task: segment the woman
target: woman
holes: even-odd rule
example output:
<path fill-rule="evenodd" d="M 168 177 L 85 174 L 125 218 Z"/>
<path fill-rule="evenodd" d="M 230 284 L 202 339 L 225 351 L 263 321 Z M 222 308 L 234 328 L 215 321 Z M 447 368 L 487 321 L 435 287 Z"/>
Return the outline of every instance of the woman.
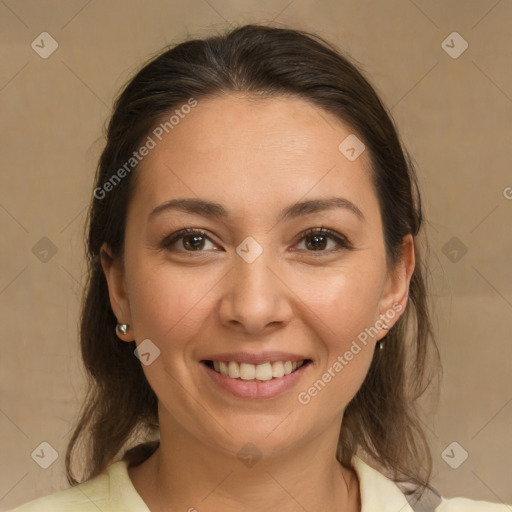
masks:
<path fill-rule="evenodd" d="M 378 96 L 356 67 L 318 36 L 298 31 L 250 25 L 211 38 L 185 42 L 155 58 L 132 79 L 116 102 L 99 166 L 89 219 L 88 250 L 90 273 L 81 319 L 81 352 L 91 380 L 89 393 L 67 451 L 66 464 L 71 488 L 19 507 L 17 511 L 257 511 L 261 510 L 392 511 L 506 511 L 507 506 L 458 498 L 443 500 L 430 485 L 431 457 L 413 402 L 425 390 L 439 362 L 429 314 L 419 240 L 422 210 L 414 169 Z M 72 459 L 81 448 L 86 463 L 81 485 L 72 471 Z"/>

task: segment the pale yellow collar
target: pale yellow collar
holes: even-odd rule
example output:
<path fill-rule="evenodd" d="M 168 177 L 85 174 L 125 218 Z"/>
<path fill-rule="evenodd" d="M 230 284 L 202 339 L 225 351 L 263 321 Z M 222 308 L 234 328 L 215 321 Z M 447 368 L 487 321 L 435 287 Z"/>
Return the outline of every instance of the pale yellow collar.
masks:
<path fill-rule="evenodd" d="M 413 512 L 406 498 L 394 482 L 376 470 L 371 467 L 358 457 L 354 455 L 352 463 L 359 480 L 361 499 L 361 512 Z M 110 478 L 110 488 L 111 498 L 114 503 L 124 503 L 129 504 L 130 510 L 141 512 L 150 512 L 142 499 L 131 482 L 128 474 L 126 461 L 118 461 L 110 466 L 107 471 Z"/>
<path fill-rule="evenodd" d="M 357 456 L 353 456 L 352 463 L 359 480 L 361 500 L 361 512 L 373 512 L 377 511 L 382 512 L 414 512 L 405 496 L 394 482 L 367 464 Z"/>

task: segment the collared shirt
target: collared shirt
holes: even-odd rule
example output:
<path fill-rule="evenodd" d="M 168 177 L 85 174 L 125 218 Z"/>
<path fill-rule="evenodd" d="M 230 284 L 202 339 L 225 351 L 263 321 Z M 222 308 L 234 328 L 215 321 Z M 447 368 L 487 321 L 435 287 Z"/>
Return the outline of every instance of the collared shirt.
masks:
<path fill-rule="evenodd" d="M 122 460 L 112 464 L 101 474 L 81 484 L 29 502 L 10 512 L 99 512 L 151 512 L 131 482 L 127 469 L 127 461 Z M 353 457 L 353 466 L 359 480 L 361 499 L 361 512 L 425 512 L 430 509 L 422 504 L 411 506 L 405 496 L 394 482 L 367 464 L 361 458 Z M 512 507 L 508 505 L 458 498 L 439 500 L 430 510 L 436 512 L 512 512 Z M 190 510 L 195 510 L 192 503 Z"/>

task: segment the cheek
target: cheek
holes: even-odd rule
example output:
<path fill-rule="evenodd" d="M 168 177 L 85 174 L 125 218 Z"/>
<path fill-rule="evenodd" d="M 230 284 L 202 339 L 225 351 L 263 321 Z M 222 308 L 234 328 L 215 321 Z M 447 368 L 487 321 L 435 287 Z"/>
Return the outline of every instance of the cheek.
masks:
<path fill-rule="evenodd" d="M 377 276 L 366 272 L 359 272 L 354 268 L 347 267 L 322 278 L 302 279 L 301 297 L 304 313 L 303 318 L 307 318 L 310 328 L 319 341 L 321 360 L 315 378 L 310 384 L 312 388 L 303 390 L 312 399 L 321 394 L 316 404 L 329 404 L 335 410 L 341 410 L 353 397 L 362 383 L 368 371 L 373 356 L 375 343 L 372 338 L 379 332 L 373 327 L 378 318 L 379 290 Z"/>
<path fill-rule="evenodd" d="M 130 277 L 129 287 L 131 312 L 136 340 L 147 338 L 157 340 L 159 344 L 166 345 L 170 339 L 174 346 L 191 337 L 201 324 L 204 317 L 208 315 L 208 298 L 209 290 L 213 291 L 215 283 L 219 278 L 215 272 L 202 272 L 197 269 L 185 269 L 165 263 L 156 263 L 141 258 L 138 263 L 127 269 L 127 273 Z"/>
<path fill-rule="evenodd" d="M 316 326 L 322 326 L 322 337 L 329 348 L 343 350 L 347 343 L 350 345 L 350 340 L 355 339 L 375 322 L 378 318 L 379 294 L 380 289 L 378 272 L 369 272 L 367 268 L 363 271 L 355 266 L 347 266 L 328 273 L 303 275 L 300 280 L 300 297 L 306 309 L 310 311 L 308 317 L 316 320 Z"/>
<path fill-rule="evenodd" d="M 362 341 L 360 325 L 364 325 L 364 319 L 352 317 L 347 322 L 338 321 L 337 332 L 327 334 L 323 340 L 325 354 L 311 375 L 310 379 L 304 381 L 304 385 L 298 390 L 297 401 L 305 407 L 304 412 L 305 416 L 320 423 L 320 417 L 326 422 L 340 417 L 348 404 L 357 393 L 366 377 L 371 364 L 374 353 L 374 343 L 369 342 L 367 337 Z"/>

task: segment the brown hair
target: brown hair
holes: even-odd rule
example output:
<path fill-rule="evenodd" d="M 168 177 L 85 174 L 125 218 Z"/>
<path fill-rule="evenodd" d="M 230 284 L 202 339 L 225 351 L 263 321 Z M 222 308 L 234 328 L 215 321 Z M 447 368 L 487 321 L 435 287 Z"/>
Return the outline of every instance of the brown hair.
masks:
<path fill-rule="evenodd" d="M 418 238 L 423 219 L 420 193 L 412 161 L 400 141 L 394 124 L 378 96 L 361 71 L 327 41 L 308 32 L 257 25 L 246 25 L 217 36 L 184 42 L 163 52 L 143 67 L 127 85 L 118 98 L 108 127 L 106 145 L 99 161 L 96 179 L 96 191 L 126 163 L 158 123 L 176 107 L 191 99 L 236 92 L 261 97 L 288 95 L 299 97 L 337 116 L 351 127 L 363 141 L 371 157 L 371 176 L 379 201 L 388 266 L 392 270 L 399 261 L 403 236 L 414 235 L 416 264 L 409 288 L 409 301 L 404 313 L 386 335 L 384 350 L 376 350 L 366 379 L 345 411 L 337 451 L 337 459 L 348 468 L 353 454 L 361 450 L 398 482 L 412 482 L 420 491 L 428 487 L 432 468 L 431 454 L 414 403 L 432 380 L 428 368 L 439 369 L 439 357 L 429 313 L 426 281 Z M 66 468 L 69 484 L 77 485 L 72 469 L 72 458 L 82 440 L 85 448 L 84 481 L 98 475 L 137 438 L 148 441 L 158 430 L 157 397 L 146 380 L 139 361 L 133 353 L 136 344 L 119 341 L 115 334 L 116 318 L 111 310 L 106 280 L 100 262 L 100 246 L 107 241 L 115 258 L 122 260 L 127 207 L 134 185 L 135 170 L 129 173 L 107 193 L 94 195 L 89 213 L 87 247 L 89 275 L 82 308 L 80 337 L 82 357 L 89 377 L 88 393 L 66 452 Z M 133 464 L 138 464 L 159 446 L 154 440 L 124 454 Z M 431 353 L 434 357 L 433 365 L 427 364 Z"/>

